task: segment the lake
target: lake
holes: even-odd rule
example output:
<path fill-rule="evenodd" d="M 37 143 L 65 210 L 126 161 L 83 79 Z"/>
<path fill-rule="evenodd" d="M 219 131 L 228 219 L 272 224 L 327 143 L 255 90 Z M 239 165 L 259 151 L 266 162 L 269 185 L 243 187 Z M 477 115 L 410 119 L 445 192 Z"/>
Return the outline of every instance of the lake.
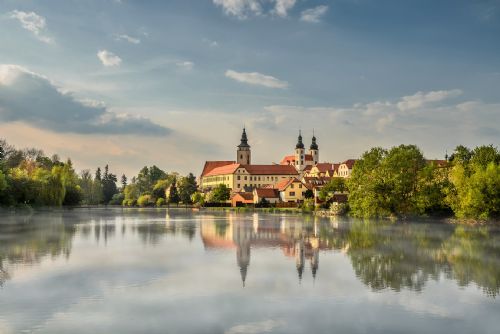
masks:
<path fill-rule="evenodd" d="M 429 222 L 397 223 L 280 214 L 192 212 L 182 210 L 84 209 L 0 214 L 0 333 L 255 333 L 500 333 L 500 231 L 498 227 L 471 227 Z"/>

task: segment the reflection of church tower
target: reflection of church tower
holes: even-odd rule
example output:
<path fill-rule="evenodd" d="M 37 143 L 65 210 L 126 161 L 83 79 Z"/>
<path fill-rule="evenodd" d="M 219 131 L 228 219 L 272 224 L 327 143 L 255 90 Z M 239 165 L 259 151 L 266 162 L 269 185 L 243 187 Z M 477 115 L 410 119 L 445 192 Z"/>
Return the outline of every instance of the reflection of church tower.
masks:
<path fill-rule="evenodd" d="M 237 160 L 236 160 L 238 164 L 249 165 L 251 164 L 251 154 L 250 145 L 248 144 L 247 133 L 246 135 L 246 130 L 244 127 L 241 139 L 240 145 L 236 146 L 238 147 L 237 152 Z"/>
<path fill-rule="evenodd" d="M 314 248 L 311 260 L 311 267 L 313 279 L 317 278 L 316 277 L 317 271 L 319 267 L 319 250 Z"/>
<path fill-rule="evenodd" d="M 247 273 L 250 262 L 250 246 L 252 233 L 252 229 L 245 225 L 241 223 L 237 223 L 233 225 L 233 240 L 237 247 L 237 263 L 240 268 L 240 272 L 243 285 L 244 287 L 246 281 Z"/>
<path fill-rule="evenodd" d="M 246 241 L 241 244 L 238 245 L 237 250 L 237 261 L 238 265 L 240 268 L 240 272 L 243 285 L 244 287 L 245 285 L 248 267 L 250 262 L 250 241 Z"/>
<path fill-rule="evenodd" d="M 302 275 L 303 275 L 305 259 L 304 248 L 304 243 L 302 239 L 298 241 L 297 242 L 295 246 L 296 266 L 298 274 L 299 280 L 300 282 L 302 279 Z"/>

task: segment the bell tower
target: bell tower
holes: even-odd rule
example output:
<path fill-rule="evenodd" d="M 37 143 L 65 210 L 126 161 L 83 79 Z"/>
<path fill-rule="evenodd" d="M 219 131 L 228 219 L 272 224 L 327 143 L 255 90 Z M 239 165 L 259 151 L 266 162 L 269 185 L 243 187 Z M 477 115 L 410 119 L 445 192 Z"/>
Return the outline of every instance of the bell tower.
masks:
<path fill-rule="evenodd" d="M 312 142 L 310 146 L 310 153 L 312 157 L 313 163 L 313 165 L 315 165 L 319 163 L 319 148 L 316 141 L 316 138 L 313 131 L 313 133 Z"/>
<path fill-rule="evenodd" d="M 295 166 L 297 170 L 297 171 L 302 172 L 305 166 L 305 152 L 304 145 L 302 141 L 301 131 L 299 130 L 298 142 L 297 142 L 295 150 Z"/>
<path fill-rule="evenodd" d="M 244 127 L 243 130 L 240 145 L 237 146 L 237 158 L 236 160 L 238 164 L 249 165 L 251 164 L 251 152 L 247 137 L 246 130 Z"/>

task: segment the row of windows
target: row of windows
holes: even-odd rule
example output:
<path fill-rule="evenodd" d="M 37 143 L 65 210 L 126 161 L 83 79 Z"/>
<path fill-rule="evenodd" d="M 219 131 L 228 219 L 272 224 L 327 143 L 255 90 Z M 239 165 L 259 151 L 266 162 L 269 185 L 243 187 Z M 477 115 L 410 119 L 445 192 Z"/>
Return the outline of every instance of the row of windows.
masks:
<path fill-rule="evenodd" d="M 210 176 L 212 177 L 207 177 L 205 178 L 205 182 L 214 182 L 229 181 L 229 176 Z"/>
<path fill-rule="evenodd" d="M 270 178 L 269 176 L 265 177 L 263 175 L 262 180 L 263 181 L 278 181 L 278 177 L 271 176 Z M 261 177 L 259 176 L 249 176 L 249 179 L 251 181 L 261 181 Z M 241 180 L 241 176 L 239 174 L 237 177 L 237 180 Z M 247 180 L 248 177 L 246 176 L 244 176 L 243 179 L 246 180 Z"/>

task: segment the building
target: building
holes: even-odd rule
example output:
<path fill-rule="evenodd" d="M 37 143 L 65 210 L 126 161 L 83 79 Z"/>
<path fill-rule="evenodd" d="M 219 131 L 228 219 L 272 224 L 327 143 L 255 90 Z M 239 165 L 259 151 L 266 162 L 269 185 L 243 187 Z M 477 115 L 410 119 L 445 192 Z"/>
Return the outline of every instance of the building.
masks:
<path fill-rule="evenodd" d="M 258 204 L 263 202 L 264 201 L 270 204 L 275 204 L 279 202 L 280 200 L 280 194 L 278 190 L 273 188 L 255 188 L 253 192 L 253 200 L 255 204 Z"/>
<path fill-rule="evenodd" d="M 231 201 L 231 205 L 234 207 L 243 206 L 249 204 L 253 204 L 254 202 L 254 197 L 253 193 L 249 192 L 239 192 L 241 193 L 236 193 L 232 195 Z"/>
<path fill-rule="evenodd" d="M 280 198 L 282 202 L 288 203 L 295 202 L 295 203 L 302 202 L 305 198 L 305 194 L 308 189 L 305 184 L 296 178 L 290 178 L 280 182 L 275 186 L 278 190 L 280 194 Z"/>
<path fill-rule="evenodd" d="M 243 129 L 240 145 L 237 146 L 237 157 L 236 161 L 207 161 L 204 166 L 200 180 L 200 187 L 204 190 L 209 190 L 220 184 L 224 184 L 234 192 L 273 185 L 283 180 L 298 176 L 298 173 L 295 167 L 290 165 L 257 165 L 251 164 L 251 150 L 245 129 Z"/>
<path fill-rule="evenodd" d="M 318 145 L 316 141 L 316 137 L 313 134 L 312 141 L 310 146 L 309 153 L 306 154 L 304 145 L 302 139 L 301 132 L 299 131 L 298 141 L 295 148 L 295 154 L 286 156 L 281 160 L 280 165 L 291 165 L 295 167 L 298 173 L 302 174 L 305 170 L 309 169 L 319 163 L 319 149 Z"/>
<path fill-rule="evenodd" d="M 355 159 L 350 159 L 341 163 L 338 168 L 338 177 L 349 178 L 352 172 L 352 170 L 356 161 Z"/>

